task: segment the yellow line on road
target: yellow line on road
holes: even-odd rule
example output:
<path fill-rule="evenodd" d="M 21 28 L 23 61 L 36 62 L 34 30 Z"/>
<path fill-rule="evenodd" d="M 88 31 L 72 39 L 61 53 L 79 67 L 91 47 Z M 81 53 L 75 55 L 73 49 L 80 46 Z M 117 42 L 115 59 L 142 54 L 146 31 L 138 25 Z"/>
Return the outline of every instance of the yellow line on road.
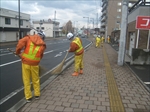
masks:
<path fill-rule="evenodd" d="M 105 47 L 103 45 L 103 54 L 105 66 L 106 71 L 106 75 L 108 87 L 108 93 L 110 101 L 110 108 L 111 112 L 125 112 L 125 111 L 121 98 L 117 85 L 115 80 L 114 75 L 111 68 L 108 58 L 107 54 L 106 53 Z"/>

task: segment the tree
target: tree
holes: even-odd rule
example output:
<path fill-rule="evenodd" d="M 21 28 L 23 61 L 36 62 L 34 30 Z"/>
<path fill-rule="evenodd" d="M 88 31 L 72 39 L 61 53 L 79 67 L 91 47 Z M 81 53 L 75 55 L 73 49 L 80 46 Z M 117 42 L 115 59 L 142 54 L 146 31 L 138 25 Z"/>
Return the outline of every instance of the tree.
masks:
<path fill-rule="evenodd" d="M 63 27 L 62 32 L 66 34 L 69 32 L 73 32 L 74 30 L 72 26 L 72 22 L 70 20 L 66 23 L 64 23 Z"/>

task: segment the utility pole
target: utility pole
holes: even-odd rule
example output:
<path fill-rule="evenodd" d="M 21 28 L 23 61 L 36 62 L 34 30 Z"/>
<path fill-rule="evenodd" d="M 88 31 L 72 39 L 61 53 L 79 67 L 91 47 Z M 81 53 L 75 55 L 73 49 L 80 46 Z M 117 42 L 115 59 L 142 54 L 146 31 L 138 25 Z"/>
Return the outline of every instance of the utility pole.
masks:
<path fill-rule="evenodd" d="M 88 27 L 89 21 L 89 17 L 84 17 L 82 18 L 87 18 L 87 39 L 88 37 Z"/>
<path fill-rule="evenodd" d="M 53 26 L 54 32 L 54 39 L 55 37 L 55 28 L 56 30 L 55 25 L 56 16 L 56 12 L 55 10 L 54 17 L 54 28 Z"/>
<path fill-rule="evenodd" d="M 120 38 L 119 45 L 118 60 L 118 65 L 122 66 L 124 63 L 125 51 L 126 37 L 127 25 L 128 11 L 128 0 L 122 0 L 122 14 L 121 25 L 121 29 Z"/>
<path fill-rule="evenodd" d="M 92 20 L 93 26 L 93 30 L 94 28 L 94 18 L 90 18 Z"/>
<path fill-rule="evenodd" d="M 40 26 L 40 32 L 42 30 L 41 27 L 41 26 L 43 23 L 41 19 L 39 24 Z"/>

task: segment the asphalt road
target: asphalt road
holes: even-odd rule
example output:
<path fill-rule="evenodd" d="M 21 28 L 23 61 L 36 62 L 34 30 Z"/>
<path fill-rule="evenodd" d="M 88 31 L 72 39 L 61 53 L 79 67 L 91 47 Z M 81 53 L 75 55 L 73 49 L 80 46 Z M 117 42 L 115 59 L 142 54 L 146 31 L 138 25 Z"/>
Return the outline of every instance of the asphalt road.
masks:
<path fill-rule="evenodd" d="M 12 49 L 13 50 L 15 50 L 15 45 L 9 45 L 5 46 L 2 46 L 0 50 L 0 83 L 0 105 L 6 103 L 8 106 L 8 104 L 18 102 L 13 100 L 21 100 L 19 99 L 24 97 L 24 93 L 23 95 L 21 91 L 20 95 L 19 93 L 23 87 L 22 79 L 21 66 L 21 60 L 17 57 L 15 56 L 7 50 L 8 47 Z M 56 39 L 52 40 L 47 40 L 46 43 L 47 47 L 44 53 L 44 56 L 40 63 L 40 64 L 44 69 L 45 71 L 43 72 L 46 72 L 52 69 L 58 65 L 64 58 L 70 45 L 70 41 L 66 39 Z M 82 38 L 83 45 L 84 47 L 88 44 L 91 42 L 86 39 L 88 38 Z M 74 55 L 73 53 L 69 53 L 67 57 L 67 60 Z M 13 99 L 10 98 L 13 97 L 16 93 L 17 90 L 18 97 Z M 40 81 L 42 83 L 49 77 L 45 77 L 45 79 Z M 6 99 L 10 99 L 11 100 L 6 101 Z"/>

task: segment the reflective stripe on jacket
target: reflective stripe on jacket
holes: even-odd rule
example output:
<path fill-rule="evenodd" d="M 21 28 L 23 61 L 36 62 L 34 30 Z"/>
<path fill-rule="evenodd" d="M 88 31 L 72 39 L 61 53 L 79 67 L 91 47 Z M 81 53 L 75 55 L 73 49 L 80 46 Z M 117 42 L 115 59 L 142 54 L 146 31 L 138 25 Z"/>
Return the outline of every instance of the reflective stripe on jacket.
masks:
<path fill-rule="evenodd" d="M 38 46 L 34 44 L 29 40 L 27 43 L 27 45 L 23 53 L 22 54 L 22 58 L 25 58 L 27 60 L 34 61 L 38 63 L 40 62 L 41 56 L 40 57 L 41 53 L 40 55 L 39 52 L 41 46 Z"/>
<path fill-rule="evenodd" d="M 72 42 L 76 43 L 79 47 L 80 48 L 76 50 L 75 53 L 76 54 L 77 54 L 84 49 L 83 48 L 83 47 L 79 38 L 77 36 Z"/>

